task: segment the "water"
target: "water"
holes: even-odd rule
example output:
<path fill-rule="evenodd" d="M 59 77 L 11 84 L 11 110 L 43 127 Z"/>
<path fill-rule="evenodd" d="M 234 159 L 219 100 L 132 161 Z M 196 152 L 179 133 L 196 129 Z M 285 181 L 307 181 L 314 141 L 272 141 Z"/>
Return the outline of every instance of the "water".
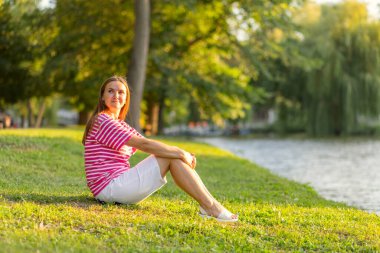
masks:
<path fill-rule="evenodd" d="M 278 139 L 250 139 L 204 138 L 202 141 L 230 151 L 235 154 L 250 160 L 268 169 L 277 174 L 298 182 L 309 184 L 322 196 L 328 199 L 346 203 L 374 213 L 380 214 L 380 140 L 300 140 Z"/>

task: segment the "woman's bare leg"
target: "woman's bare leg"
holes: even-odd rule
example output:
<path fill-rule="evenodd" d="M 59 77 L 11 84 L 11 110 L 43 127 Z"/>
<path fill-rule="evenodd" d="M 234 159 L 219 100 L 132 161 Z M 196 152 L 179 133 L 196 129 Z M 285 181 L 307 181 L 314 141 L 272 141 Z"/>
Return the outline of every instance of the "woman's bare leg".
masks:
<path fill-rule="evenodd" d="M 169 159 L 157 157 L 156 158 L 158 161 L 161 171 L 161 176 L 164 177 L 170 169 L 170 163 L 172 159 Z M 193 172 L 198 179 L 198 181 L 201 185 L 206 193 L 212 198 L 216 201 L 215 199 L 208 190 L 206 186 L 204 184 L 197 172 L 193 169 L 191 171 Z"/>
<path fill-rule="evenodd" d="M 170 170 L 173 179 L 178 186 L 197 201 L 206 212 L 210 215 L 217 216 L 223 210 L 223 206 L 211 195 L 205 186 L 197 173 L 180 159 L 168 159 L 164 158 L 156 157 L 160 166 L 161 171 L 161 175 L 164 177 L 169 170 Z"/>
<path fill-rule="evenodd" d="M 195 175 L 198 179 L 199 181 L 202 185 L 204 189 L 209 195 L 210 196 L 217 202 L 219 203 L 212 195 L 208 190 L 206 186 L 205 186 L 198 173 L 193 169 L 192 171 L 193 171 Z"/>

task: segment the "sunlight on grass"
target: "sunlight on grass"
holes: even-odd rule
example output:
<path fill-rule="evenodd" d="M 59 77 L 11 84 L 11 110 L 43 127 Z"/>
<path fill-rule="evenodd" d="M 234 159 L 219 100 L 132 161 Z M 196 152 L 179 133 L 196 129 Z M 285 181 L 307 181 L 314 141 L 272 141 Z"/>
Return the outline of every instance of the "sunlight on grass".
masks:
<path fill-rule="evenodd" d="M 312 188 L 279 177 L 245 160 L 211 146 L 182 139 L 162 139 L 167 143 L 182 147 L 198 155 L 198 172 L 212 193 L 233 212 L 239 213 L 240 221 L 236 224 L 222 224 L 215 221 L 201 219 L 198 215 L 198 205 L 175 186 L 172 179 L 168 175 L 168 185 L 145 201 L 137 205 L 102 205 L 96 202 L 87 188 L 83 168 L 83 148 L 81 142 L 82 129 L 37 129 L 33 130 L 20 130 L 0 131 L 0 170 L 2 174 L 0 178 L 0 248 L 6 252 L 28 252 L 32 251 L 49 252 L 56 251 L 60 252 L 145 251 L 190 251 L 194 252 L 227 251 L 333 251 L 337 252 L 352 251 L 363 251 L 372 252 L 380 250 L 380 217 L 321 198 Z M 147 155 L 139 152 L 132 159 L 131 164 L 135 164 Z"/>
<path fill-rule="evenodd" d="M 83 131 L 82 127 L 77 127 L 79 128 L 55 129 L 30 129 L 26 130 L 22 129 L 12 129 L 4 131 L 0 131 L 0 136 L 15 136 L 34 137 L 38 136 L 39 137 L 64 137 L 72 139 L 72 140 L 81 141 L 83 133 Z"/>

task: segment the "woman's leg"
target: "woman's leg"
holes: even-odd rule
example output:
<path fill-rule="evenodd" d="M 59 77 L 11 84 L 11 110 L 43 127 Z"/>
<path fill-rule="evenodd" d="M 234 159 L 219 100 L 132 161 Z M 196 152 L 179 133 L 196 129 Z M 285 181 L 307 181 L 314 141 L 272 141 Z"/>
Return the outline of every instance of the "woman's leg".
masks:
<path fill-rule="evenodd" d="M 176 159 L 169 159 L 157 157 L 156 158 L 159 164 L 161 172 L 161 176 L 164 177 L 170 169 L 171 161 Z M 191 171 L 194 173 L 197 180 L 203 188 L 206 193 L 215 201 L 216 201 L 215 199 L 208 190 L 202 181 L 200 177 L 196 171 L 192 169 Z"/>
<path fill-rule="evenodd" d="M 209 215 L 216 216 L 222 211 L 224 207 L 218 202 L 214 198 L 208 191 L 197 173 L 180 159 L 169 159 L 157 157 L 161 172 L 163 178 L 169 170 L 176 184 L 183 190 L 197 201 L 201 206 Z"/>
<path fill-rule="evenodd" d="M 215 200 L 212 196 L 207 190 L 200 178 L 195 172 L 194 170 L 190 169 L 191 172 L 186 173 L 186 171 L 183 172 L 185 173 L 175 172 L 180 169 L 182 161 L 178 159 L 169 159 L 157 157 L 156 158 L 160 167 L 162 177 L 165 177 L 168 171 L 175 171 L 171 173 L 176 184 L 187 193 L 191 196 L 197 200 L 201 198 L 203 199 L 205 203 L 207 202 L 212 204 Z M 186 174 L 190 175 L 190 180 L 186 179 Z"/>

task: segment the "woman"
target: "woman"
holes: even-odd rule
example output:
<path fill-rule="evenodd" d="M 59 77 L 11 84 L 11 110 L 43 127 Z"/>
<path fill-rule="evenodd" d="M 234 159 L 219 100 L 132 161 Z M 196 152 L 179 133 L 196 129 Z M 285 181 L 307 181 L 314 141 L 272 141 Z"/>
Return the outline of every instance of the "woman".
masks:
<path fill-rule="evenodd" d="M 238 216 L 231 213 L 215 200 L 204 185 L 195 170 L 196 164 L 196 157 L 192 154 L 174 146 L 170 146 L 163 143 L 145 138 L 134 129 L 124 122 L 129 108 L 130 94 L 126 80 L 119 76 L 113 76 L 105 81 L 101 87 L 97 106 L 86 127 L 82 142 L 85 147 L 85 166 L 87 183 L 95 198 L 101 201 L 112 203 L 134 204 L 143 200 L 166 184 L 166 174 L 169 170 L 177 185 L 200 204 L 200 213 L 201 217 L 213 218 L 225 222 L 234 222 L 238 220 Z M 134 167 L 130 169 L 129 158 L 138 150 L 152 154 Z"/>

